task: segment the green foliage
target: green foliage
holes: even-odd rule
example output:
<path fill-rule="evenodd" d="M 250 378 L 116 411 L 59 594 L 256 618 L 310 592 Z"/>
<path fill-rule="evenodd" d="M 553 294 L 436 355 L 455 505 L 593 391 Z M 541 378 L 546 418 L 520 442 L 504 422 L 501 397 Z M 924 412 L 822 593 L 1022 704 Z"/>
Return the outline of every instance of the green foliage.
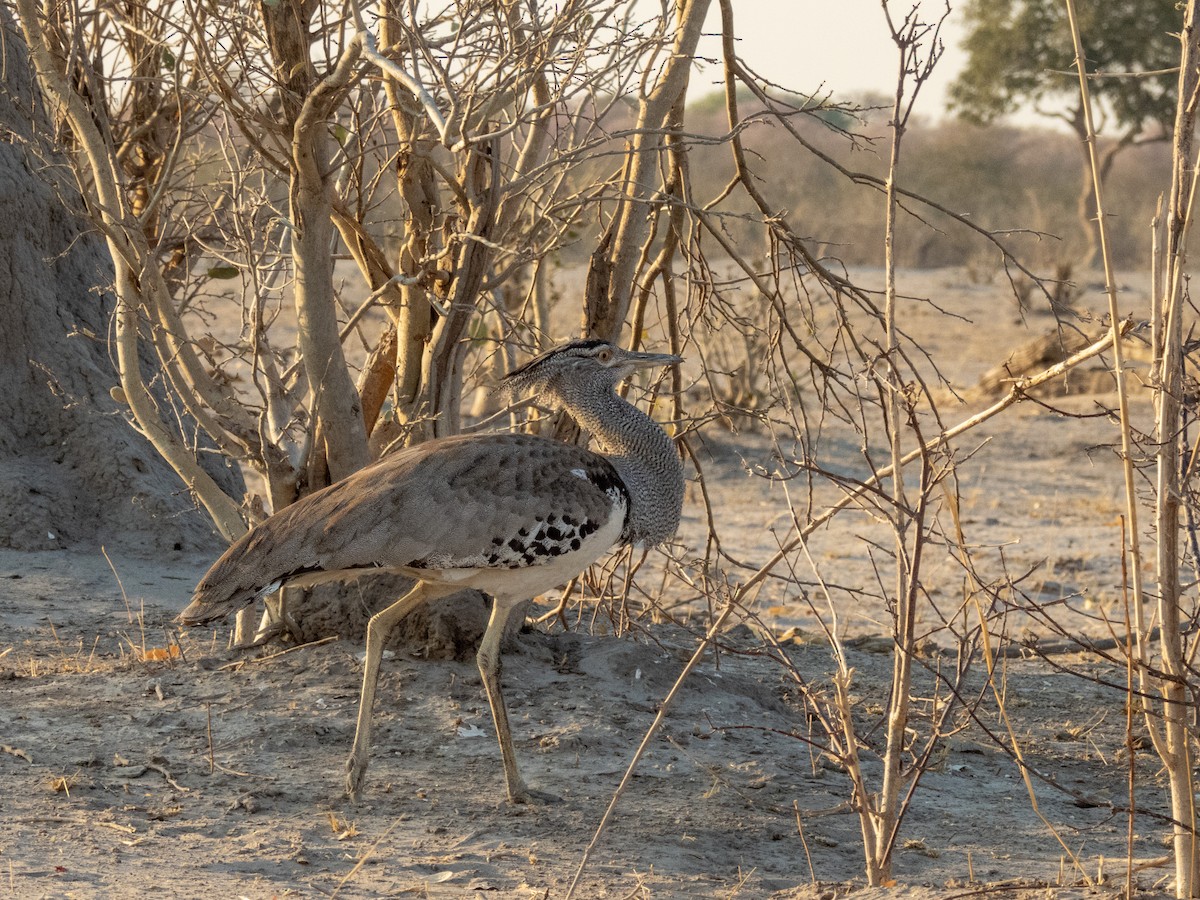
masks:
<path fill-rule="evenodd" d="M 1072 76 L 1074 56 L 1063 0 L 969 0 L 964 10 L 968 31 L 964 44 L 969 60 L 950 89 L 950 105 L 966 120 L 984 125 L 1028 103 L 1048 114 L 1066 115 L 1078 108 L 1078 85 Z M 1178 65 L 1182 16 L 1174 0 L 1078 0 L 1079 21 L 1089 72 L 1112 74 L 1168 70 Z M 1153 124 L 1169 125 L 1174 113 L 1177 74 L 1169 72 L 1155 76 L 1094 78 L 1090 84 L 1094 99 L 1110 112 L 1124 132 L 1136 135 Z"/>
<path fill-rule="evenodd" d="M 853 102 L 846 104 L 833 102 L 828 96 L 824 97 L 772 89 L 769 94 L 780 105 L 789 106 L 840 130 L 850 130 L 859 120 L 859 113 L 865 104 Z M 704 94 L 688 103 L 689 117 L 712 117 L 725 111 L 726 101 L 724 89 L 718 89 Z M 740 82 L 737 88 L 737 99 L 743 117 L 762 105 L 752 91 Z"/>

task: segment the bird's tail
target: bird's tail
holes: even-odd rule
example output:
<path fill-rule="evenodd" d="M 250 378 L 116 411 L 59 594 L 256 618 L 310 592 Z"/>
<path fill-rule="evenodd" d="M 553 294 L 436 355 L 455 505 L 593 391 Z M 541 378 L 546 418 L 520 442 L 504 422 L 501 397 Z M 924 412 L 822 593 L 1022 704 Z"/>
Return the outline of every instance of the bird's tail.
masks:
<path fill-rule="evenodd" d="M 308 586 L 344 576 L 342 570 L 372 569 L 377 565 L 372 544 L 367 548 L 365 560 L 358 560 L 353 553 L 332 553 L 322 544 L 329 519 L 347 515 L 344 508 L 354 500 L 354 491 L 364 492 L 371 479 L 379 477 L 376 471 L 365 470 L 292 504 L 260 523 L 235 541 L 206 573 L 197 586 L 191 602 L 177 618 L 180 623 L 189 625 L 210 622 L 227 616 L 278 590 L 284 584 Z"/>
<path fill-rule="evenodd" d="M 243 589 L 231 594 L 226 592 L 218 593 L 206 578 L 198 585 L 190 603 L 177 617 L 178 622 L 185 625 L 199 625 L 221 619 L 250 605 L 259 597 L 272 593 L 278 588 L 278 584 L 269 584 L 260 589 Z"/>
<path fill-rule="evenodd" d="M 190 603 L 178 616 L 177 621 L 185 625 L 198 625 L 221 619 L 247 606 L 278 589 L 285 577 L 273 572 L 275 559 L 261 560 L 261 554 L 255 552 L 258 545 L 264 542 L 261 526 L 234 542 L 206 573 L 197 585 Z"/>

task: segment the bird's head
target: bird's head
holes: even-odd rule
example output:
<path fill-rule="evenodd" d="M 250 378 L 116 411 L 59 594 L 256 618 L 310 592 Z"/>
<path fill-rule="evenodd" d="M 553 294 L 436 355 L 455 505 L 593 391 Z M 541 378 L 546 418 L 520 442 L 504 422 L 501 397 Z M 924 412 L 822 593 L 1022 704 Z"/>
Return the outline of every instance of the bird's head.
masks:
<path fill-rule="evenodd" d="M 499 391 L 511 400 L 532 395 L 555 403 L 575 389 L 598 386 L 610 389 L 638 369 L 679 364 L 683 359 L 672 354 L 650 353 L 626 350 L 605 340 L 583 339 L 560 345 L 544 353 L 506 375 L 498 387 Z"/>

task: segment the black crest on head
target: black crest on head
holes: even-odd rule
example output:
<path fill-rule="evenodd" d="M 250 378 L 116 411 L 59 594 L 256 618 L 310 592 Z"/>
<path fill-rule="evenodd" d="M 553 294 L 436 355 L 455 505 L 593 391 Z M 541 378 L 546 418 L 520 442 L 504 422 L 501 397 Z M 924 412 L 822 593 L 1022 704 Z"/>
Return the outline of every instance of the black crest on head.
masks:
<path fill-rule="evenodd" d="M 543 378 L 553 376 L 554 361 L 575 357 L 593 355 L 588 351 L 595 351 L 604 347 L 612 347 L 610 343 L 601 339 L 588 338 L 574 340 L 557 346 L 537 356 L 528 362 L 508 373 L 496 388 L 498 393 L 513 398 L 524 392 L 541 386 Z"/>

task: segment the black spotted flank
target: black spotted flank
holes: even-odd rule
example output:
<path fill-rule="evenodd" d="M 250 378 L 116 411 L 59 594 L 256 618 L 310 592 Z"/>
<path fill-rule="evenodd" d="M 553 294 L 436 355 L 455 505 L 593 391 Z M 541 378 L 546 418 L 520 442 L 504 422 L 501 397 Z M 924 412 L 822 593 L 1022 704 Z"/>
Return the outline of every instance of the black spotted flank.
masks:
<path fill-rule="evenodd" d="M 598 532 L 609 518 L 614 506 L 623 506 L 622 536 L 626 534 L 632 506 L 627 490 L 615 468 L 602 457 L 579 462 L 579 467 L 570 471 L 568 483 L 574 491 L 578 476 L 584 474 L 588 482 L 605 497 L 594 497 L 585 513 L 582 509 L 574 513 L 548 511 L 532 516 L 521 526 L 506 537 L 490 537 L 490 547 L 479 555 L 480 564 L 487 567 L 516 569 L 544 565 L 557 558 L 581 551 L 587 539 Z"/>
<path fill-rule="evenodd" d="M 606 459 L 598 457 L 590 461 L 586 468 L 586 477 L 593 485 L 608 497 L 610 504 L 617 505 L 618 503 L 624 507 L 624 513 L 622 525 L 622 541 L 630 540 L 630 527 L 633 505 L 628 489 L 614 466 Z M 584 523 L 576 521 L 572 516 L 565 515 L 561 518 L 565 525 L 572 528 L 578 528 L 581 537 L 586 537 L 582 530 Z M 599 526 L 593 525 L 592 532 Z"/>
<path fill-rule="evenodd" d="M 607 460 L 599 459 L 597 464 L 591 467 L 588 476 L 591 481 L 604 492 L 610 494 L 614 491 L 618 491 L 627 498 L 628 494 L 626 487 L 616 470 Z"/>

